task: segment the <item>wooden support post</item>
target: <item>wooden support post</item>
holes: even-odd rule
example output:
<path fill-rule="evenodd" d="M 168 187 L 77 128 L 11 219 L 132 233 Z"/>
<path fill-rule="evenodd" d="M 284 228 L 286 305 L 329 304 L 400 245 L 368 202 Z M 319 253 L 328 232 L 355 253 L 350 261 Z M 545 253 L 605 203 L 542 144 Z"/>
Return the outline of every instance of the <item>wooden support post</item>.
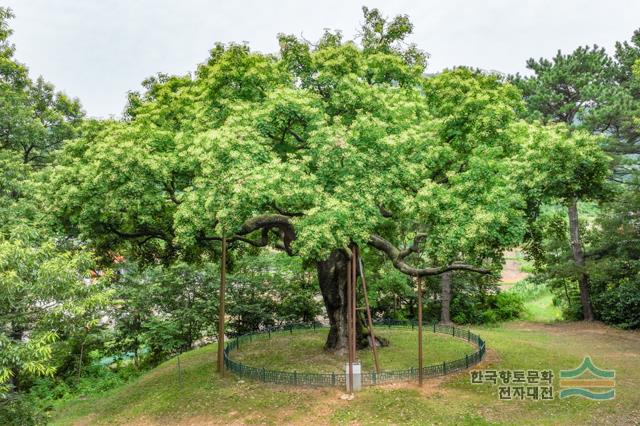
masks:
<path fill-rule="evenodd" d="M 356 290 L 357 286 L 356 263 L 356 255 L 352 255 L 351 271 L 352 277 L 352 339 L 353 362 L 355 362 L 357 358 L 357 321 L 358 323 L 357 314 L 357 303 Z M 353 246 L 352 253 L 356 252 L 355 251 L 355 246 Z"/>
<path fill-rule="evenodd" d="M 353 302 L 352 297 L 352 289 L 353 285 L 352 280 L 352 258 L 350 258 L 347 270 L 347 287 L 346 291 L 347 303 L 347 335 L 348 357 L 348 391 L 353 393 L 353 367 L 354 355 L 352 349 L 352 341 L 353 337 L 352 326 L 353 320 L 352 313 L 353 311 L 352 306 Z"/>
<path fill-rule="evenodd" d="M 379 361 L 377 353 L 376 342 L 373 325 L 371 312 L 369 303 L 363 264 L 360 255 L 359 249 L 356 245 L 356 250 L 358 262 L 360 269 L 360 275 L 362 282 L 363 294 L 364 300 L 367 316 L 368 324 L 368 328 L 369 334 L 371 338 L 371 344 L 374 360 L 376 373 L 380 374 L 380 368 Z"/>
<path fill-rule="evenodd" d="M 422 296 L 422 278 L 417 276 L 417 291 L 418 313 L 418 363 L 419 373 L 418 371 L 419 386 L 422 386 L 423 382 L 423 319 Z"/>
<path fill-rule="evenodd" d="M 226 270 L 226 258 L 227 252 L 226 239 L 223 235 L 222 240 L 222 251 L 220 263 L 220 278 L 219 301 L 219 308 L 218 313 L 219 317 L 218 326 L 218 345 L 217 370 L 221 376 L 224 375 L 224 354 L 225 314 L 225 308 L 224 304 L 225 300 Z"/>

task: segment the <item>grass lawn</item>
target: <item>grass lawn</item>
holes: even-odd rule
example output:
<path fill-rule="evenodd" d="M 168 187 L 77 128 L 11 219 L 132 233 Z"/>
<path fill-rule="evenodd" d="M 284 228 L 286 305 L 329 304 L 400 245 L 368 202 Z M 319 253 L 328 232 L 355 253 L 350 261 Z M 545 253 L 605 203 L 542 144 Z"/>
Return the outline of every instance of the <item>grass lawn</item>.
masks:
<path fill-rule="evenodd" d="M 553 296 L 550 291 L 546 290 L 546 292 L 540 294 L 538 298 L 525 301 L 524 306 L 525 305 L 524 319 L 536 322 L 550 322 L 559 321 L 563 318 L 561 309 L 553 304 Z"/>
<path fill-rule="evenodd" d="M 248 344 L 242 345 L 239 350 L 234 350 L 231 354 L 232 359 L 254 367 L 262 367 L 274 370 L 321 373 L 344 372 L 345 357 L 329 354 L 323 350 L 328 330 L 320 329 L 317 330 L 296 330 L 292 335 L 287 332 L 280 332 L 267 339 L 265 334 Z M 382 370 L 396 370 L 417 367 L 417 329 L 392 327 L 393 328 L 377 327 L 376 335 L 390 339 L 389 347 L 377 348 Z M 424 331 L 424 366 L 459 359 L 476 351 L 476 347 L 460 339 L 446 335 Z M 358 358 L 362 361 L 363 371 L 374 370 L 374 364 L 371 349 L 358 351 Z"/>
<path fill-rule="evenodd" d="M 640 418 L 640 333 L 621 331 L 600 324 L 515 322 L 497 326 L 471 329 L 486 340 L 489 351 L 480 368 L 511 369 L 553 369 L 556 375 L 560 369 L 571 369 L 579 365 L 585 355 L 590 355 L 598 367 L 616 370 L 616 399 L 611 401 L 597 402 L 578 398 L 558 399 L 557 392 L 554 401 L 500 401 L 497 396 L 498 388 L 491 385 L 472 385 L 466 372 L 446 377 L 427 380 L 421 389 L 412 383 L 370 388 L 358 393 L 353 401 L 340 400 L 341 389 L 305 389 L 263 384 L 239 380 L 230 374 L 222 378 L 215 371 L 215 346 L 209 346 L 181 355 L 182 375 L 179 381 L 176 359 L 170 360 L 133 382 L 101 395 L 69 402 L 57 408 L 53 414 L 53 424 L 121 424 L 140 425 L 163 424 L 401 424 L 564 424 L 569 425 L 584 424 L 610 425 L 638 424 Z"/>

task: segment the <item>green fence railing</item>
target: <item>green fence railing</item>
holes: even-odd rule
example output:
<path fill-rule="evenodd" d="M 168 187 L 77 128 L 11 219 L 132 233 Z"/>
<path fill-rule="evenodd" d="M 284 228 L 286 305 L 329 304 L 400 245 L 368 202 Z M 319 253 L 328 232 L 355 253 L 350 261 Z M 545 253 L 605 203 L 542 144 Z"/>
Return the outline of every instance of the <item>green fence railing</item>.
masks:
<path fill-rule="evenodd" d="M 289 324 L 276 327 L 271 327 L 255 332 L 242 335 L 229 340 L 225 345 L 224 358 L 226 369 L 241 377 L 268 383 L 313 387 L 322 386 L 346 386 L 347 377 L 346 373 L 316 373 L 281 371 L 249 366 L 232 359 L 230 355 L 232 351 L 257 339 L 270 339 L 272 334 L 279 333 L 292 333 L 296 331 L 323 328 L 327 327 L 316 323 L 310 324 Z M 477 347 L 476 351 L 462 358 L 423 367 L 423 378 L 440 376 L 466 369 L 480 362 L 484 356 L 486 349 L 485 343 L 479 336 L 464 328 L 444 325 L 423 323 L 423 331 L 445 334 L 468 341 Z M 404 381 L 417 380 L 418 376 L 418 368 L 411 367 L 407 369 L 377 372 L 373 371 L 362 372 L 361 377 L 363 386 Z M 376 327 L 417 327 L 417 321 L 406 321 L 386 320 L 375 322 Z"/>

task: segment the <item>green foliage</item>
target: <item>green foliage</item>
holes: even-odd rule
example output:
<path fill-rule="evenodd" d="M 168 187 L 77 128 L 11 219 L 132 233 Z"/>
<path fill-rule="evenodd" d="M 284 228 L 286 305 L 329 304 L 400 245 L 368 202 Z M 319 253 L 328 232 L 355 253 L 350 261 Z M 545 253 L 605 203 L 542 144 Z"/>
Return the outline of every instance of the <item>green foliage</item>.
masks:
<path fill-rule="evenodd" d="M 535 74 L 530 77 L 524 77 L 516 76 L 513 80 L 523 92 L 524 97 L 529 108 L 529 114 L 546 122 L 560 122 L 570 125 L 588 120 L 588 115 L 592 113 L 592 106 L 600 104 L 606 87 L 612 83 L 615 73 L 614 64 L 603 48 L 594 47 L 580 47 L 568 55 L 559 51 L 551 60 L 542 58 L 538 60 L 531 59 L 527 60 L 527 67 Z"/>
<path fill-rule="evenodd" d="M 640 328 L 640 280 L 633 280 L 629 278 L 614 283 L 602 293 L 598 293 L 594 298 L 594 306 L 599 313 L 599 315 L 604 322 L 618 326 L 627 329 L 635 329 Z"/>
<path fill-rule="evenodd" d="M 100 279 L 89 279 L 94 263 L 90 255 L 84 252 L 62 251 L 52 241 L 38 245 L 31 245 L 19 240 L 0 242 L 0 311 L 4 313 L 0 320 L 0 384 L 6 389 L 9 383 L 18 390 L 25 382 L 34 377 L 52 375 L 62 360 L 53 358 L 56 341 L 61 337 L 69 339 L 77 335 L 86 334 L 99 325 L 99 319 L 109 300 L 109 292 L 105 290 Z M 63 354 L 63 357 L 75 356 L 74 352 Z"/>
<path fill-rule="evenodd" d="M 33 426 L 45 424 L 45 417 L 35 409 L 30 398 L 22 394 L 13 394 L 0 400 L 0 423 L 7 426 Z"/>
<path fill-rule="evenodd" d="M 292 258 L 281 253 L 265 252 L 255 256 L 244 256 L 238 259 L 230 276 L 228 286 L 229 298 L 227 311 L 230 315 L 229 326 L 233 334 L 242 334 L 268 326 L 291 322 L 313 322 L 320 313 L 321 304 L 318 300 L 318 286 L 315 274 L 305 269 L 299 258 Z"/>
<path fill-rule="evenodd" d="M 538 129 L 533 127 L 530 131 L 530 139 L 526 147 L 526 155 L 522 157 L 523 163 L 519 164 L 520 182 L 531 203 L 560 202 L 565 205 L 573 199 L 578 199 L 582 201 L 602 199 L 607 193 L 606 180 L 609 174 L 609 158 L 598 145 L 599 139 L 594 137 L 583 131 L 572 131 L 564 127 L 556 126 Z"/>
<path fill-rule="evenodd" d="M 464 294 L 456 293 L 453 297 L 451 303 L 451 317 L 453 322 L 457 324 L 490 324 L 517 319 L 524 313 L 524 304 L 522 298 L 517 294 L 505 292 L 500 293 L 482 294 Z"/>
<path fill-rule="evenodd" d="M 154 365 L 168 356 L 189 349 L 201 338 L 212 334 L 213 325 L 217 318 L 217 301 L 216 296 L 218 289 L 217 267 L 211 264 L 191 265 L 179 263 L 169 266 L 153 266 L 142 268 L 133 263 L 119 264 L 119 274 L 115 276 L 112 285 L 115 301 L 110 311 L 110 315 L 114 320 L 113 332 L 106 344 L 112 354 L 132 353 L 135 366 L 140 364 L 145 353 L 146 361 Z"/>
<path fill-rule="evenodd" d="M 545 283 L 540 283 L 530 278 L 527 278 L 513 285 L 509 290 L 510 293 L 514 293 L 520 296 L 523 301 L 527 301 L 534 300 L 538 298 L 545 293 L 548 289 Z"/>
<path fill-rule="evenodd" d="M 8 20 L 14 16 L 9 9 L 0 8 L 0 147 L 18 153 L 25 164 L 41 166 L 49 162 L 53 153 L 60 148 L 64 140 L 73 137 L 76 129 L 84 114 L 77 99 L 71 99 L 61 92 L 55 92 L 54 86 L 40 77 L 34 81 L 29 78 L 27 68 L 13 59 L 15 49 L 8 39 L 12 32 L 8 25 Z"/>
<path fill-rule="evenodd" d="M 217 46 L 193 78 L 160 76 L 145 82 L 146 93 L 133 95 L 127 121 L 95 126 L 66 147 L 50 183 L 55 189 L 53 203 L 56 215 L 68 224 L 67 231 L 88 239 L 102 252 L 115 251 L 149 261 L 159 257 L 165 262 L 216 250 L 212 237 L 238 232 L 244 224 L 260 216 L 291 212 L 296 239 L 285 243 L 287 251 L 314 262 L 354 241 L 364 245 L 376 232 L 402 246 L 422 226 L 435 236 L 425 243 L 425 258 L 440 265 L 461 257 L 475 260 L 498 256 L 502 247 L 515 244 L 523 235 L 522 201 L 511 179 L 509 159 L 515 155 L 522 136 L 513 130 L 520 105 L 517 90 L 496 78 L 460 68 L 426 80 L 422 75 L 423 61 L 406 59 L 408 52 L 399 42 L 412 30 L 404 16 L 388 22 L 376 11 L 367 9 L 362 48 L 328 32 L 316 47 L 290 36 L 280 35 L 281 57 L 252 53 L 246 45 Z M 380 206 L 394 213 L 393 221 L 380 215 Z"/>
<path fill-rule="evenodd" d="M 603 321 L 625 328 L 636 328 L 640 327 L 637 314 L 637 307 L 639 291 L 640 261 L 640 224 L 638 220 L 638 213 L 640 209 L 640 196 L 636 188 L 632 187 L 619 194 L 615 201 L 605 205 L 597 221 L 598 231 L 594 236 L 593 248 L 591 252 L 589 268 L 592 279 L 592 289 L 594 293 L 594 307 Z"/>

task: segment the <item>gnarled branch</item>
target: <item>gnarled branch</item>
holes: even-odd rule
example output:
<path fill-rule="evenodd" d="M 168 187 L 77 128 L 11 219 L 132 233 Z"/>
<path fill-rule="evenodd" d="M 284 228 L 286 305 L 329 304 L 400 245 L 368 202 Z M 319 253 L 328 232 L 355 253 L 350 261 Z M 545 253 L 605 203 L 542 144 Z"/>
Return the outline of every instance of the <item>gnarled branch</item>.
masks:
<path fill-rule="evenodd" d="M 245 242 L 256 247 L 263 247 L 269 244 L 268 233 L 273 229 L 277 229 L 279 235 L 282 240 L 282 244 L 275 244 L 276 249 L 284 250 L 287 254 L 292 255 L 291 243 L 296 237 L 295 231 L 288 217 L 280 214 L 264 214 L 247 220 L 233 236 L 227 237 L 227 242 L 230 243 L 237 241 Z M 258 230 L 262 231 L 260 240 L 255 240 L 245 237 Z M 203 239 L 210 241 L 212 240 L 221 241 L 223 237 L 203 237 Z"/>
<path fill-rule="evenodd" d="M 420 268 L 416 268 L 404 262 L 402 255 L 406 250 L 401 251 L 388 241 L 379 236 L 374 234 L 368 242 L 369 245 L 385 253 L 392 262 L 395 268 L 407 275 L 414 276 L 422 276 L 439 275 L 446 272 L 456 270 L 461 270 L 486 274 L 492 273 L 486 269 L 466 264 L 458 263 L 454 263 L 450 265 L 440 267 Z"/>

